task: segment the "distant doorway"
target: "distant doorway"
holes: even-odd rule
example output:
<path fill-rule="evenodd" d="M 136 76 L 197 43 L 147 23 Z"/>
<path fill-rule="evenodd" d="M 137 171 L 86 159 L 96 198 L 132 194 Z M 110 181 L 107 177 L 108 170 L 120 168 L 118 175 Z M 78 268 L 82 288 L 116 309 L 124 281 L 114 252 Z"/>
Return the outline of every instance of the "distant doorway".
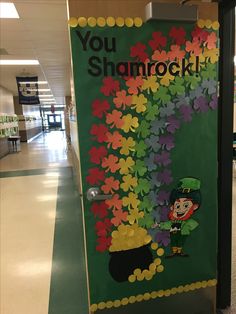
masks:
<path fill-rule="evenodd" d="M 57 130 L 62 128 L 62 119 L 61 114 L 48 114 L 47 117 L 48 122 L 48 126 L 49 130 Z"/>

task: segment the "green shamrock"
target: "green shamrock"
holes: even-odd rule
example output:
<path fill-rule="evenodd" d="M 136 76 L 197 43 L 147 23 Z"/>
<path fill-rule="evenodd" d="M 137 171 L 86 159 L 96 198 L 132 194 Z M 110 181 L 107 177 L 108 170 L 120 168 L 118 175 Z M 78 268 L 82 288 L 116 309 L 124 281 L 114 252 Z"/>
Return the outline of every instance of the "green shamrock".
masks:
<path fill-rule="evenodd" d="M 151 201 L 148 196 L 144 196 L 142 201 L 141 201 L 139 209 L 144 211 L 147 212 L 151 212 L 153 210 L 154 206 L 154 205 Z"/>
<path fill-rule="evenodd" d="M 154 218 L 150 215 L 152 214 L 149 214 L 145 213 L 144 217 L 139 219 L 138 222 L 138 223 L 140 226 L 148 229 L 151 228 L 154 223 Z"/>
<path fill-rule="evenodd" d="M 171 94 L 172 95 L 180 95 L 184 94 L 185 90 L 185 87 L 183 83 L 184 83 L 184 79 L 179 77 L 176 77 L 174 81 L 173 81 L 169 87 Z"/>
<path fill-rule="evenodd" d="M 212 78 L 212 79 L 216 78 L 216 74 L 217 74 L 215 69 L 215 65 L 210 63 L 208 63 L 208 64 L 204 70 L 202 72 L 201 70 L 201 75 L 203 78 L 204 79 L 208 79 Z"/>
<path fill-rule="evenodd" d="M 141 178 L 138 180 L 138 184 L 134 189 L 135 193 L 137 194 L 141 193 L 142 197 L 145 193 L 146 195 L 150 190 L 151 187 L 149 181 L 147 179 Z"/>
<path fill-rule="evenodd" d="M 154 121 L 157 116 L 159 113 L 159 109 L 158 105 L 153 105 L 152 102 L 149 101 L 147 104 L 147 111 L 145 112 L 146 116 L 145 114 L 145 119 L 149 121 Z"/>
<path fill-rule="evenodd" d="M 162 104 L 167 103 L 171 100 L 171 96 L 168 94 L 168 90 L 170 89 L 166 88 L 168 87 L 160 86 L 158 91 L 153 95 L 153 99 L 157 101 Z"/>
<path fill-rule="evenodd" d="M 145 164 L 143 160 L 136 160 L 135 165 L 132 167 L 134 174 L 135 172 L 135 176 L 140 175 L 138 176 L 143 176 L 147 171 L 147 167 L 146 169 Z"/>
<path fill-rule="evenodd" d="M 147 154 L 146 153 L 147 146 L 143 140 L 142 140 L 138 142 L 136 142 L 134 149 L 134 155 L 136 152 L 136 154 L 138 158 L 143 157 Z"/>
<path fill-rule="evenodd" d="M 143 137 L 141 138 L 146 138 L 149 134 L 150 136 L 150 129 L 149 131 L 150 125 L 150 123 L 146 122 L 148 121 L 142 120 L 139 126 L 136 130 L 136 132 L 139 134 L 137 135 Z"/>
<path fill-rule="evenodd" d="M 201 80 L 201 77 L 197 75 L 187 75 L 186 77 L 185 75 L 185 80 L 187 87 L 189 86 L 192 90 L 196 89 L 196 86 L 197 88 Z"/>

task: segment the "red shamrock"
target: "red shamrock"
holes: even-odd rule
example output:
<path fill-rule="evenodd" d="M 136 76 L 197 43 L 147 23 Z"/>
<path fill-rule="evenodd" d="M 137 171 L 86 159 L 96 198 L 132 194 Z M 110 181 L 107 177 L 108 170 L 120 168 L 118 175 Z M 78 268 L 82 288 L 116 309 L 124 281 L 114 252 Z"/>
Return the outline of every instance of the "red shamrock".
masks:
<path fill-rule="evenodd" d="M 97 99 L 92 103 L 92 115 L 97 117 L 100 118 L 104 117 L 102 116 L 107 114 L 107 110 L 111 109 L 110 108 L 110 106 L 108 102 L 106 101 L 108 100 L 101 101 Z"/>
<path fill-rule="evenodd" d="M 137 57 L 137 59 L 143 62 L 148 58 L 148 54 L 145 51 L 147 47 L 145 47 L 147 46 L 141 43 L 139 41 L 136 45 L 130 48 L 131 54 L 130 52 L 131 57 Z"/>
<path fill-rule="evenodd" d="M 110 247 L 112 238 L 110 237 L 100 237 L 102 238 L 98 238 L 97 241 L 98 241 L 98 245 L 96 246 L 96 250 L 100 252 L 104 252 L 105 251 Z"/>
<path fill-rule="evenodd" d="M 112 80 L 114 79 L 111 77 L 105 77 L 103 80 L 103 84 L 105 84 L 101 87 L 100 91 L 106 96 L 114 95 L 116 91 L 119 91 L 120 87 L 120 82 L 116 80 Z"/>
<path fill-rule="evenodd" d="M 153 32 L 152 36 L 153 38 L 153 39 L 149 41 L 149 44 L 153 51 L 154 50 L 161 49 L 161 47 L 165 47 L 167 42 L 167 38 L 163 36 L 162 37 L 162 32 Z"/>
<path fill-rule="evenodd" d="M 107 218 L 103 221 L 97 221 L 95 225 L 96 233 L 99 236 L 104 237 L 108 234 L 107 233 L 111 231 L 112 224 L 110 220 L 110 219 Z"/>
<path fill-rule="evenodd" d="M 191 34 L 194 40 L 199 40 L 201 45 L 202 42 L 205 42 L 209 34 L 207 31 L 202 29 L 198 27 L 196 27 L 192 32 Z"/>
<path fill-rule="evenodd" d="M 181 45 L 185 43 L 186 39 L 185 40 L 186 32 L 183 27 L 178 27 L 180 28 L 174 27 L 172 27 L 169 33 L 169 35 L 172 39 L 173 37 L 173 42 L 177 45 Z"/>
<path fill-rule="evenodd" d="M 108 128 L 103 124 L 98 124 L 100 125 L 93 124 L 91 129 L 90 132 L 91 134 L 96 136 L 95 140 L 96 139 L 99 143 L 105 142 L 107 140 L 107 136 L 106 133 L 108 132 Z"/>
<path fill-rule="evenodd" d="M 105 180 L 105 175 L 104 171 L 99 169 L 100 168 L 94 167 L 96 168 L 92 168 L 88 170 L 89 174 L 86 178 L 86 180 L 89 184 L 93 185 L 95 184 L 99 184 L 100 182 Z"/>
<path fill-rule="evenodd" d="M 96 216 L 102 219 L 103 218 L 105 218 L 108 214 L 108 208 L 109 206 L 104 202 L 100 202 L 98 203 L 94 202 L 91 207 L 92 208 L 90 208 L 94 215 L 96 218 Z"/>
<path fill-rule="evenodd" d="M 92 147 L 89 152 L 90 157 L 90 161 L 93 163 L 98 164 L 100 164 L 103 158 L 107 155 L 108 151 L 107 151 L 106 147 L 102 146 L 98 147 L 99 148 L 95 147 Z"/>

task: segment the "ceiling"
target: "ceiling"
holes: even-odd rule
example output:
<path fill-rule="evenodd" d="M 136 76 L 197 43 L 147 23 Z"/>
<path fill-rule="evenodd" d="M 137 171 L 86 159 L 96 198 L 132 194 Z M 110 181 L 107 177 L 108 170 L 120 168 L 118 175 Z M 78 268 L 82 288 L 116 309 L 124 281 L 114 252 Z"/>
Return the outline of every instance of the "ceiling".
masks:
<path fill-rule="evenodd" d="M 38 76 L 38 81 L 48 81 L 49 87 L 46 85 L 40 85 L 41 88 L 50 88 L 56 100 L 57 104 L 65 104 L 65 96 L 70 96 L 70 55 L 66 0 L 19 0 L 9 1 L 5 0 L 0 2 L 14 2 L 19 15 L 21 19 L 0 19 L 0 47 L 6 50 L 8 55 L 3 54 L 1 49 L 0 56 L 1 59 L 38 59 L 41 65 L 30 65 L 18 66 L 8 65 L 0 66 L 0 85 L 11 91 L 14 95 L 18 95 L 15 76 Z"/>

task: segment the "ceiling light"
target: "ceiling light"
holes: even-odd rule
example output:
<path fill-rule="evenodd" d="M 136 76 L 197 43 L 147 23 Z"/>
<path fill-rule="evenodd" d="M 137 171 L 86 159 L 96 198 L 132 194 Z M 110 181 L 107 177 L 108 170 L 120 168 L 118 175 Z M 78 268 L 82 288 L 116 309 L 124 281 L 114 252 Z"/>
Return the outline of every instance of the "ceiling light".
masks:
<path fill-rule="evenodd" d="M 23 82 L 18 82 L 21 84 L 29 84 L 33 83 L 42 84 L 48 84 L 48 82 L 46 81 L 28 81 L 30 82 L 25 81 Z"/>
<path fill-rule="evenodd" d="M 52 91 L 49 89 L 40 89 L 39 87 L 38 91 L 40 92 L 41 91 L 45 91 L 43 92 L 48 91 Z M 44 95 L 47 96 L 49 95 Z"/>
<path fill-rule="evenodd" d="M 13 3 L 9 3 L 4 2 L 0 3 L 0 18 L 19 18 L 19 16 L 14 4 Z"/>
<path fill-rule="evenodd" d="M 0 60 L 0 65 L 39 65 L 39 61 L 37 60 Z"/>
<path fill-rule="evenodd" d="M 53 97 L 53 95 L 51 94 L 45 95 L 47 94 L 42 94 L 44 95 L 39 95 L 40 98 L 47 97 Z"/>
<path fill-rule="evenodd" d="M 55 103 L 55 99 L 53 98 L 48 98 L 44 99 L 45 98 L 41 99 L 40 98 L 40 102 L 42 102 L 45 103 L 43 102 L 54 101 Z"/>

